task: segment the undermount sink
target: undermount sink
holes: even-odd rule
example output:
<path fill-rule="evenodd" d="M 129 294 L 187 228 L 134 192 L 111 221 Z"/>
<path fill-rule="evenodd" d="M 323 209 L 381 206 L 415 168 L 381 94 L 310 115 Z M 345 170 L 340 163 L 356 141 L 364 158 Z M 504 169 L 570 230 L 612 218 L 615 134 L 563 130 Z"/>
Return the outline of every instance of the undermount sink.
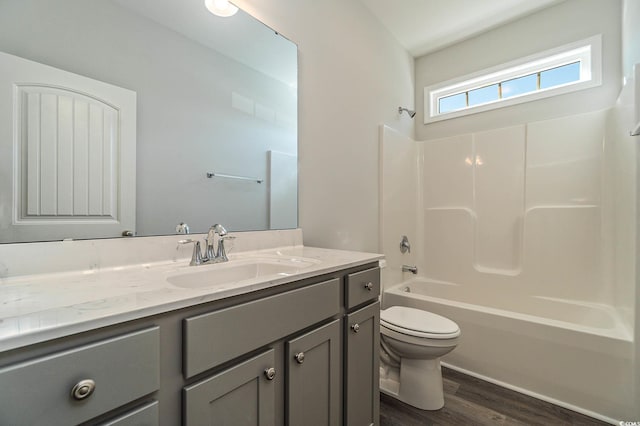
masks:
<path fill-rule="evenodd" d="M 261 278 L 293 275 L 301 270 L 317 263 L 311 260 L 290 259 L 284 260 L 257 259 L 252 261 L 232 261 L 224 263 L 214 264 L 197 267 L 191 267 L 189 271 L 168 277 L 166 281 L 175 286 L 185 288 L 206 288 Z"/>

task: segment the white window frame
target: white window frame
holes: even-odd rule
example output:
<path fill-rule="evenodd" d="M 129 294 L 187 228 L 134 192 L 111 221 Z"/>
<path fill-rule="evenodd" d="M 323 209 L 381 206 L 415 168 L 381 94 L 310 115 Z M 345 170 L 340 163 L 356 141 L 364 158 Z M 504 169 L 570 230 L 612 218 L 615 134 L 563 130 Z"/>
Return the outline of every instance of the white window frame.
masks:
<path fill-rule="evenodd" d="M 424 88 L 424 124 L 459 117 L 545 98 L 600 86 L 602 82 L 602 39 L 601 34 L 582 40 L 512 61 L 467 75 L 429 86 Z M 444 113 L 438 113 L 438 105 L 439 99 L 543 71 L 580 61 L 581 66 L 580 80 L 561 85 L 526 93 Z"/>

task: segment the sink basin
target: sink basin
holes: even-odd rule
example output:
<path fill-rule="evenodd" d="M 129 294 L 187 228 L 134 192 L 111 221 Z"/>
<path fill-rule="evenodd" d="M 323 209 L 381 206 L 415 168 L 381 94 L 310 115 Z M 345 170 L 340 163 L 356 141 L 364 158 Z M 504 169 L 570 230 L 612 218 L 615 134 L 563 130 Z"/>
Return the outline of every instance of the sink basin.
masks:
<path fill-rule="evenodd" d="M 296 259 L 283 261 L 281 260 L 259 259 L 251 261 L 231 261 L 227 263 L 214 264 L 195 267 L 190 267 L 190 271 L 168 277 L 166 281 L 175 286 L 185 288 L 207 288 L 236 283 L 240 281 L 259 279 L 268 277 L 289 276 L 297 273 L 301 270 L 317 263 L 316 262 Z"/>

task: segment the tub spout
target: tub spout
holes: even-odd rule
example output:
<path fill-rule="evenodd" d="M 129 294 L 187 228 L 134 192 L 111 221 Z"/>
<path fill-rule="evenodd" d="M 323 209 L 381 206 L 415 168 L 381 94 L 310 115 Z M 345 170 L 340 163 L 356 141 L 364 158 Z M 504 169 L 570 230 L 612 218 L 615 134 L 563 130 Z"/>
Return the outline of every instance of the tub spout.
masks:
<path fill-rule="evenodd" d="M 402 271 L 405 272 L 410 272 L 414 274 L 418 274 L 418 270 L 417 266 L 403 265 L 402 267 Z"/>

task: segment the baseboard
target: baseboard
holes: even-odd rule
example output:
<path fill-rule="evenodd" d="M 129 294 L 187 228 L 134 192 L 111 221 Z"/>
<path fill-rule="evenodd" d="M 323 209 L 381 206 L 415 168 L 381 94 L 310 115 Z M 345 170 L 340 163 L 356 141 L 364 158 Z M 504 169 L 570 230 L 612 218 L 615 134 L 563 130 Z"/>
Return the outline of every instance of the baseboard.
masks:
<path fill-rule="evenodd" d="M 594 412 L 541 394 L 491 378 L 487 376 L 480 374 L 449 364 L 445 362 L 441 362 L 442 367 L 443 366 L 459 372 L 479 379 L 522 394 L 571 410 L 610 424 L 619 425 L 620 421 Z"/>

